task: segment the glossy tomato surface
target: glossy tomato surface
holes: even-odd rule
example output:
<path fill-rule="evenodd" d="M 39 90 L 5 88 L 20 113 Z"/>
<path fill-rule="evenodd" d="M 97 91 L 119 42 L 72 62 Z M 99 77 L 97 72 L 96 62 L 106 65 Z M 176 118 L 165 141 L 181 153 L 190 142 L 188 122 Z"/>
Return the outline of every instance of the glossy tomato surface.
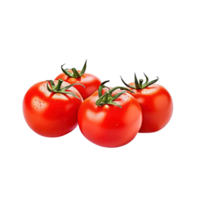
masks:
<path fill-rule="evenodd" d="M 113 101 L 123 107 L 121 108 L 117 106 L 108 104 L 101 106 L 97 106 L 95 103 L 99 97 L 97 92 L 96 92 L 84 101 L 81 106 L 79 110 L 78 117 L 78 122 L 80 129 L 82 133 L 87 139 L 96 144 L 105 147 L 118 147 L 126 144 L 133 140 L 136 135 L 141 127 L 142 119 L 142 113 L 141 108 L 137 100 L 127 93 L 126 92 Z M 113 96 L 121 91 L 119 89 L 114 92 L 112 96 Z M 103 88 L 103 94 L 107 89 Z"/>
<path fill-rule="evenodd" d="M 157 84 L 154 84 L 140 90 L 132 89 L 135 92 L 130 94 L 135 97 L 140 104 L 142 109 L 143 115 L 143 120 L 141 128 L 139 132 L 144 133 L 156 132 L 157 131 L 163 128 L 169 121 L 172 115 L 173 109 L 173 104 L 172 99 L 168 91 L 162 86 Z M 129 85 L 135 85 L 134 83 L 130 83 Z"/>
<path fill-rule="evenodd" d="M 78 110 L 82 102 L 82 98 L 79 92 L 75 88 L 71 87 L 66 91 L 72 92 L 77 95 L 81 99 L 78 99 L 73 96 L 68 94 L 54 93 L 47 91 L 47 81 L 43 81 L 45 82 L 40 82 L 34 85 L 29 89 L 25 95 L 23 102 L 23 113 L 26 121 L 30 128 L 37 133 L 43 136 L 50 137 L 56 137 L 64 135 L 73 130 L 77 125 L 77 116 Z M 70 84 L 63 81 L 62 88 Z M 53 82 L 57 85 L 57 80 Z"/>
<path fill-rule="evenodd" d="M 71 84 L 76 83 L 84 84 L 85 88 L 79 85 L 75 85 L 74 87 L 78 90 L 83 98 L 84 99 L 85 99 L 91 95 L 97 90 L 101 83 L 100 79 L 95 76 L 91 74 L 85 73 L 79 78 L 72 78 L 67 76 L 63 73 L 62 73 L 56 77 L 55 80 L 61 79 Z M 71 72 L 73 71 L 69 70 L 67 71 Z M 80 72 L 79 70 L 76 71 Z"/>

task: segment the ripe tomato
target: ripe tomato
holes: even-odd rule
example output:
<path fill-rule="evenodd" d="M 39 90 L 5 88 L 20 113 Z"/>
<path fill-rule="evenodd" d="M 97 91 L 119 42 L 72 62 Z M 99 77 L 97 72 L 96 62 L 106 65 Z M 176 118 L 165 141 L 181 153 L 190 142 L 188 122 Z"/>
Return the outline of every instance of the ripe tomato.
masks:
<path fill-rule="evenodd" d="M 162 86 L 154 83 L 158 81 L 158 77 L 157 79 L 150 82 L 147 81 L 149 81 L 148 77 L 144 74 L 146 78 L 146 81 L 143 85 L 143 81 L 141 78 L 138 83 L 138 81 L 135 73 L 135 82 L 133 82 L 129 84 L 125 83 L 123 79 L 121 78 L 123 82 L 127 87 L 133 91 L 133 93 L 129 93 L 134 97 L 135 97 L 140 104 L 141 108 L 142 108 L 143 118 L 142 124 L 141 128 L 139 132 L 144 133 L 156 132 L 157 131 L 163 128 L 169 121 L 172 115 L 173 109 L 173 104 L 172 99 L 168 91 Z"/>
<path fill-rule="evenodd" d="M 78 122 L 80 129 L 82 133 L 87 139 L 96 144 L 105 147 L 118 147 L 126 144 L 133 140 L 139 130 L 141 126 L 142 120 L 142 113 L 141 108 L 139 104 L 136 99 L 126 92 L 127 88 L 121 87 L 116 87 L 111 89 L 103 85 L 109 81 L 105 81 L 100 85 L 99 90 L 94 93 L 88 98 L 84 101 L 80 107 L 78 115 Z M 121 88 L 124 91 L 120 91 Z"/>
<path fill-rule="evenodd" d="M 101 83 L 100 79 L 95 76 L 91 74 L 85 73 L 87 61 L 86 61 L 81 71 L 74 68 L 70 69 L 63 69 L 63 65 L 62 64 L 61 68 L 63 72 L 55 78 L 55 80 L 62 79 L 67 82 L 71 84 L 78 83 L 82 84 L 86 87 L 84 88 L 79 85 L 75 85 L 74 87 L 79 91 L 83 98 L 84 99 L 85 99 L 95 92 L 97 90 Z"/>
<path fill-rule="evenodd" d="M 45 81 L 37 83 L 30 88 L 25 95 L 23 102 L 23 113 L 26 121 L 30 128 L 37 133 L 43 136 L 50 137 L 56 137 L 64 135 L 73 130 L 77 125 L 77 116 L 78 110 L 83 100 L 79 92 L 73 87 L 66 82 L 63 82 L 63 80 L 56 81 Z M 50 84 L 51 88 L 47 85 Z"/>

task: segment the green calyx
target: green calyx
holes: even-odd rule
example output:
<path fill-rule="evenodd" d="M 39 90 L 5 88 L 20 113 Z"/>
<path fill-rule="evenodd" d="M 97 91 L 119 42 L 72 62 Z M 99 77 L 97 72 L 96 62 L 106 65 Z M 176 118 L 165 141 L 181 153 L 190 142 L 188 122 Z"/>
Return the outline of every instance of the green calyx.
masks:
<path fill-rule="evenodd" d="M 72 84 L 65 87 L 62 87 L 61 89 L 61 87 L 63 80 L 61 79 L 59 79 L 57 85 L 54 84 L 54 81 L 50 80 L 46 80 L 48 81 L 47 86 L 48 91 L 51 92 L 56 93 L 69 94 L 75 97 L 76 98 L 80 99 L 77 95 L 72 92 L 66 91 L 66 90 L 75 85 L 80 85 L 84 87 L 85 89 L 85 86 L 81 84 L 77 83 Z M 49 86 L 50 84 L 51 88 Z"/>
<path fill-rule="evenodd" d="M 110 81 L 105 81 L 103 82 L 102 82 L 98 89 L 99 98 L 96 102 L 97 107 L 98 106 L 102 106 L 106 104 L 118 106 L 118 107 L 123 108 L 120 105 L 113 101 L 116 99 L 121 95 L 127 91 L 132 92 L 132 93 L 134 92 L 124 87 L 122 87 L 118 86 L 111 89 L 103 84 L 105 84 L 106 83 Z M 123 90 L 119 93 L 113 96 L 112 97 L 112 93 L 116 90 L 118 89 L 119 89 Z M 103 96 L 102 93 L 103 88 L 107 88 L 108 90 Z"/>
<path fill-rule="evenodd" d="M 149 78 L 147 77 L 145 73 L 144 74 L 144 75 L 146 79 L 145 83 L 143 85 L 143 79 L 139 79 L 139 82 L 136 75 L 136 73 L 134 73 L 134 80 L 135 86 L 131 85 L 129 85 L 123 80 L 121 76 L 120 77 L 123 83 L 128 87 L 134 89 L 140 90 L 145 88 L 153 84 L 159 80 L 158 76 L 157 79 L 154 80 L 149 82 Z"/>
<path fill-rule="evenodd" d="M 61 69 L 66 76 L 73 78 L 79 78 L 85 73 L 87 64 L 87 60 L 86 60 L 84 65 L 80 73 L 75 69 L 77 68 L 67 69 L 63 69 L 63 66 L 66 64 L 61 65 Z M 72 73 L 68 71 L 68 70 L 72 70 Z"/>

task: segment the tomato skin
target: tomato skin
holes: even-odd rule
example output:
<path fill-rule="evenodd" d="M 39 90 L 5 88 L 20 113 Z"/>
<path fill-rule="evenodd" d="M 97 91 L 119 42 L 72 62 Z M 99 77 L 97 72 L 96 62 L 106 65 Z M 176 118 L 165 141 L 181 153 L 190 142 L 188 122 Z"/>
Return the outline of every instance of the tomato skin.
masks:
<path fill-rule="evenodd" d="M 44 81 L 35 84 L 28 90 L 24 97 L 23 102 L 23 111 L 24 117 L 27 123 L 31 129 L 40 135 L 48 137 L 58 137 L 66 134 L 74 129 L 77 125 L 77 116 L 78 110 L 83 100 L 79 92 L 75 88 L 71 87 L 67 90 L 76 94 L 80 99 L 78 99 L 71 95 L 66 94 L 54 93 L 48 91 L 46 85 L 48 81 Z M 69 85 L 69 84 L 63 81 L 62 87 Z M 53 82 L 57 85 L 57 80 Z"/>
<path fill-rule="evenodd" d="M 142 120 L 142 113 L 141 108 L 137 100 L 127 93 L 123 94 L 114 101 L 115 102 L 122 106 L 122 109 L 114 105 L 108 105 L 108 104 L 101 106 L 97 106 L 95 103 L 99 97 L 97 91 L 84 101 L 80 107 L 78 115 L 78 121 L 79 127 L 82 133 L 87 139 L 96 144 L 100 146 L 107 147 L 117 147 L 122 146 L 132 141 L 138 132 L 141 126 Z M 121 90 L 116 90 L 112 96 L 118 93 Z M 107 89 L 103 88 L 103 95 Z"/>
<path fill-rule="evenodd" d="M 88 98 L 91 95 L 97 90 L 101 83 L 100 79 L 95 76 L 91 74 L 85 73 L 79 78 L 71 78 L 67 76 L 63 73 L 62 73 L 56 77 L 55 80 L 62 79 L 67 82 L 71 84 L 75 83 L 79 83 L 84 85 L 85 87 L 84 89 L 82 86 L 78 85 L 72 86 L 74 87 L 78 90 L 83 98 L 84 99 Z M 67 71 L 71 72 L 73 71 L 69 70 Z M 76 71 L 80 72 L 79 70 Z"/>
<path fill-rule="evenodd" d="M 147 133 L 159 131 L 161 129 L 168 123 L 172 115 L 173 109 L 173 104 L 172 99 L 168 91 L 162 86 L 157 84 L 154 84 L 140 90 L 132 89 L 135 93 L 130 93 L 132 96 L 136 98 L 140 105 L 142 109 L 143 116 L 143 120 L 141 128 L 139 132 L 142 133 Z M 130 83 L 129 85 L 135 85 L 134 83 Z"/>

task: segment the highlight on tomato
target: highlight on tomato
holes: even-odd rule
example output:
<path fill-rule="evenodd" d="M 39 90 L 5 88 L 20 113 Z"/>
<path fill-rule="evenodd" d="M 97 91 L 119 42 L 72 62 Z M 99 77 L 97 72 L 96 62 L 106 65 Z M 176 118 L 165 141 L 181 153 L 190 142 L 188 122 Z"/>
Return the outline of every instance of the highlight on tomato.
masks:
<path fill-rule="evenodd" d="M 85 99 L 95 92 L 97 90 L 101 83 L 100 79 L 93 75 L 88 73 L 85 73 L 87 65 L 87 59 L 81 71 L 80 70 L 76 70 L 76 68 L 68 69 L 63 69 L 63 67 L 64 65 L 61 66 L 61 69 L 63 72 L 55 78 L 55 80 L 62 79 L 67 82 L 71 84 L 78 83 L 82 84 L 86 87 L 84 88 L 79 85 L 74 85 L 75 88 L 79 91 L 83 98 L 84 99 Z"/>
<path fill-rule="evenodd" d="M 81 94 L 72 86 L 78 85 L 84 88 L 84 86 L 78 83 L 71 84 L 65 82 L 61 79 L 54 81 L 50 80 L 37 83 L 30 88 L 25 95 L 23 101 L 23 111 L 24 117 L 27 123 L 31 129 L 40 135 L 48 137 L 57 137 L 62 136 L 68 133 L 74 129 L 77 125 L 77 118 L 78 110 L 83 100 Z"/>
<path fill-rule="evenodd" d="M 133 92 L 128 89 L 124 87 L 118 87 L 110 88 L 104 85 L 106 83 L 110 81 L 104 81 L 100 86 L 97 91 L 84 101 L 80 107 L 78 114 L 78 121 L 79 127 L 83 135 L 90 141 L 100 146 L 107 147 L 118 147 L 126 144 L 133 140 L 138 132 L 141 126 L 142 120 L 142 111 L 140 106 L 136 99 L 125 91 Z"/>
<path fill-rule="evenodd" d="M 166 125 L 169 121 L 172 115 L 173 109 L 173 104 L 172 99 L 168 91 L 162 86 L 158 84 L 154 84 L 158 81 L 159 78 L 149 82 L 149 78 L 147 77 L 145 73 L 144 74 L 144 75 L 146 79 L 145 83 L 143 85 L 143 79 L 138 80 L 136 74 L 134 74 L 134 82 L 128 84 L 121 78 L 122 82 L 133 92 L 129 92 L 132 96 L 136 98 L 140 105 L 142 109 L 143 117 L 142 125 L 140 130 L 139 132 L 143 133 L 147 133 L 159 131 L 161 129 L 166 126 Z"/>

